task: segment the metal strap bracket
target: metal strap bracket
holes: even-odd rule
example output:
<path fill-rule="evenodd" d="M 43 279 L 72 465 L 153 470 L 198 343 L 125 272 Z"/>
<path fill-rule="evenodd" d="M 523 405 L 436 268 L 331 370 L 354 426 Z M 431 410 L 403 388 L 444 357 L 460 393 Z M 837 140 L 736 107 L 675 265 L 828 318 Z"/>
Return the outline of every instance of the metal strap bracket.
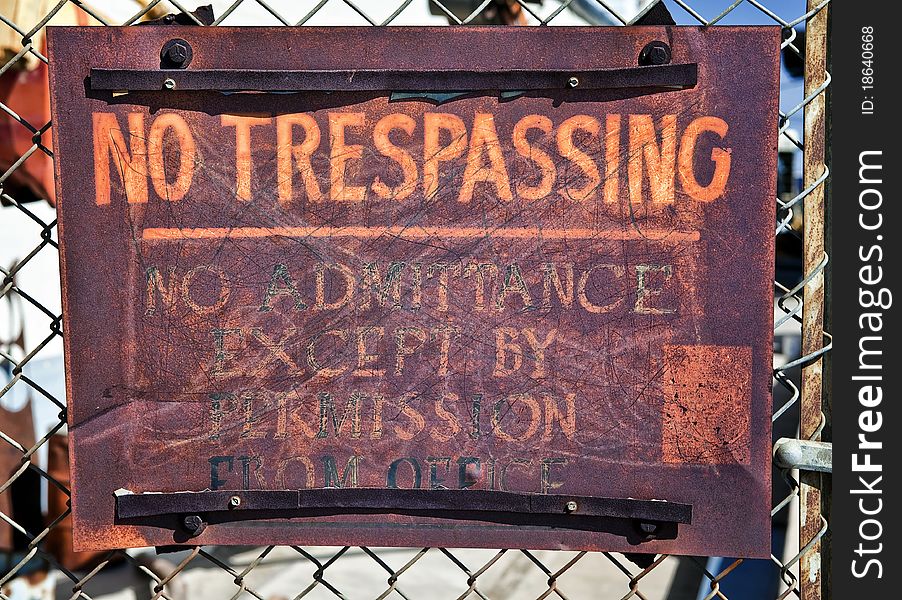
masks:
<path fill-rule="evenodd" d="M 297 490 L 265 490 L 133 493 L 127 490 L 116 491 L 116 515 L 119 520 L 134 522 L 168 516 L 182 516 L 182 528 L 198 536 L 209 520 L 224 521 L 269 518 L 286 518 L 308 514 L 411 514 L 427 517 L 457 519 L 473 519 L 502 522 L 568 527 L 568 521 L 581 522 L 596 520 L 625 520 L 633 522 L 638 532 L 646 539 L 654 538 L 660 525 L 691 524 L 692 505 L 666 501 L 525 493 L 487 490 L 328 488 Z"/>
<path fill-rule="evenodd" d="M 613 89 L 646 88 L 673 90 L 692 88 L 697 84 L 697 63 L 648 65 L 625 68 L 572 71 L 548 70 L 515 70 L 483 71 L 461 70 L 424 70 L 408 71 L 372 69 L 346 70 L 253 70 L 231 69 L 170 69 L 148 70 L 92 68 L 90 72 L 90 86 L 92 90 L 119 92 L 171 90 L 237 92 L 241 91 L 272 92 L 310 91 L 339 92 L 379 91 L 432 92 L 472 92 L 493 90 L 508 91 L 542 91 L 576 89 Z"/>

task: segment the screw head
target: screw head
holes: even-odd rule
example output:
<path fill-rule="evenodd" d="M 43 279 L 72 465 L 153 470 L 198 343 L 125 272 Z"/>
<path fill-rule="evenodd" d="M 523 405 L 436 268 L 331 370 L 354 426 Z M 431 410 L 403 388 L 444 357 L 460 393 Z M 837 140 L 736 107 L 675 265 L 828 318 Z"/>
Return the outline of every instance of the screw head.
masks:
<path fill-rule="evenodd" d="M 577 502 L 573 501 L 568 501 L 566 504 L 566 511 L 569 513 L 575 512 L 578 508 Z"/>
<path fill-rule="evenodd" d="M 576 77 L 570 77 L 568 81 L 568 87 L 573 88 L 574 88 L 578 87 L 579 83 L 580 83 L 578 78 Z"/>
<path fill-rule="evenodd" d="M 239 496 L 235 495 L 235 496 L 230 497 L 229 503 L 230 507 L 236 507 L 240 506 L 241 502 L 241 498 Z"/>
<path fill-rule="evenodd" d="M 168 90 L 172 90 L 175 89 L 176 85 L 175 81 L 171 78 L 168 78 L 164 80 L 163 84 L 163 88 Z"/>

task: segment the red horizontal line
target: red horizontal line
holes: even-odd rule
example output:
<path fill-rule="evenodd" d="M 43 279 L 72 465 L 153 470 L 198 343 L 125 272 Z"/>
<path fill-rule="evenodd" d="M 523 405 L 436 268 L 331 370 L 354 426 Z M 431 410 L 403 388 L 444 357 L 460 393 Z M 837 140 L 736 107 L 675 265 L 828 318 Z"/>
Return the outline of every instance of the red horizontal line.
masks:
<path fill-rule="evenodd" d="M 353 226 L 343 227 L 323 226 L 319 227 L 279 227 L 193 228 L 148 228 L 143 231 L 143 240 L 170 240 L 284 237 L 317 238 L 376 238 L 387 236 L 405 239 L 472 239 L 487 238 L 512 239 L 597 240 L 610 240 L 617 241 L 640 240 L 667 242 L 683 242 L 700 240 L 699 231 L 680 231 L 660 229 L 637 230 L 633 229 L 550 228 L 526 227 L 502 227 L 491 229 L 472 227 L 440 227 L 406 226 L 373 227 Z"/>

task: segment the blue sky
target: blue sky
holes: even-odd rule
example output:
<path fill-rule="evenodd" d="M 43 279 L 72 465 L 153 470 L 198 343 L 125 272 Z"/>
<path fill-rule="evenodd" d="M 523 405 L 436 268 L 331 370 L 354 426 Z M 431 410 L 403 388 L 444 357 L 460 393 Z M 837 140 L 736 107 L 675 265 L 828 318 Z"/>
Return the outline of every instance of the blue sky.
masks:
<path fill-rule="evenodd" d="M 756 7 L 744 0 L 719 23 L 723 25 L 758 25 L 775 24 L 772 19 Z M 805 2 L 798 0 L 758 0 L 761 4 L 785 20 L 790 21 L 802 15 L 805 11 Z M 728 0 L 683 0 L 687 5 L 707 19 L 712 19 L 735 2 Z M 664 0 L 678 24 L 683 25 L 697 24 L 696 20 L 673 0 Z"/>

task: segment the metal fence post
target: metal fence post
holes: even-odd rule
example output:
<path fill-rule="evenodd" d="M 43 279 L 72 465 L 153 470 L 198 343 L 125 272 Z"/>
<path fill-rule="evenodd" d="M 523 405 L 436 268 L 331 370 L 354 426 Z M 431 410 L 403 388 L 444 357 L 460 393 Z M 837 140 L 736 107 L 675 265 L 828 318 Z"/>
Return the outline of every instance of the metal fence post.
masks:
<path fill-rule="evenodd" d="M 828 77 L 826 69 L 827 51 L 828 8 L 825 4 L 807 23 L 804 90 L 806 99 L 814 95 L 804 110 L 804 152 L 803 175 L 806 189 L 823 176 L 825 168 L 826 91 L 823 87 Z M 802 355 L 807 356 L 820 350 L 824 344 L 824 262 L 825 186 L 821 184 L 814 188 L 804 201 L 804 275 L 808 280 L 803 290 Z M 818 600 L 822 598 L 822 586 L 821 541 L 823 520 L 821 508 L 823 473 L 803 470 L 800 475 L 800 546 L 805 547 L 811 540 L 816 540 L 800 560 L 800 584 L 802 600 Z M 824 421 L 822 406 L 823 374 L 823 357 L 819 356 L 802 369 L 800 433 L 802 439 L 819 440 Z M 807 0 L 807 10 L 814 11 L 822 4 L 821 0 Z"/>

